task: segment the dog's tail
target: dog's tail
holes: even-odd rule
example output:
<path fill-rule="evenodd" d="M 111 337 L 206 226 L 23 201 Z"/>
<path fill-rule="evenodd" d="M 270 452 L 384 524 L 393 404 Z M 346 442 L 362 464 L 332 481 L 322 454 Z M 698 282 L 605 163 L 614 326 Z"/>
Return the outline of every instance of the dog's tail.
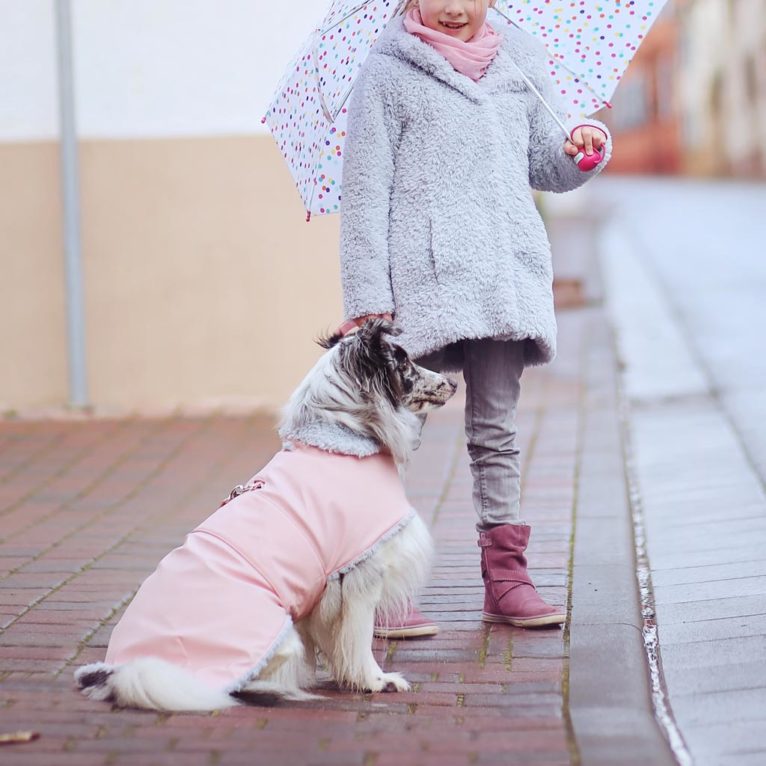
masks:
<path fill-rule="evenodd" d="M 256 706 L 269 707 L 277 706 L 283 702 L 308 702 L 325 699 L 320 695 L 312 694 L 296 687 L 287 688 L 277 683 L 265 681 L 255 681 L 240 690 L 231 692 L 231 696 L 244 704 Z"/>
<path fill-rule="evenodd" d="M 167 662 L 154 658 L 140 658 L 119 666 L 112 666 L 102 663 L 95 663 L 79 668 L 75 673 L 75 679 L 80 689 L 91 699 L 107 701 L 121 707 L 132 707 L 172 712 L 205 712 L 233 706 L 239 704 L 233 696 L 222 690 L 216 690 L 204 684 L 187 672 Z"/>

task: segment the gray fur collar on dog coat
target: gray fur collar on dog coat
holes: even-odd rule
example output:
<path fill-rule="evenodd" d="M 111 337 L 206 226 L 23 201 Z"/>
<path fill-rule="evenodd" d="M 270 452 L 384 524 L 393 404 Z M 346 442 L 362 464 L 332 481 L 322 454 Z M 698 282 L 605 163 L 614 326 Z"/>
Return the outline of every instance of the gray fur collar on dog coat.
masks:
<path fill-rule="evenodd" d="M 414 359 L 466 338 L 526 339 L 525 364 L 548 363 L 555 354 L 556 325 L 553 306 L 551 253 L 546 233 L 529 188 L 562 192 L 576 188 L 603 169 L 611 153 L 611 139 L 607 143 L 605 160 L 592 173 L 581 172 L 563 149 L 564 134 L 520 77 L 516 63 L 555 107 L 556 101 L 542 46 L 527 34 L 511 28 L 499 31 L 505 39 L 485 74 L 477 83 L 457 72 L 433 47 L 405 31 L 400 17 L 389 23 L 365 62 L 351 97 L 344 162 L 341 216 L 341 259 L 345 317 L 395 311 L 395 322 L 404 331 L 397 340 Z M 590 119 L 588 123 L 607 130 L 601 123 Z"/>

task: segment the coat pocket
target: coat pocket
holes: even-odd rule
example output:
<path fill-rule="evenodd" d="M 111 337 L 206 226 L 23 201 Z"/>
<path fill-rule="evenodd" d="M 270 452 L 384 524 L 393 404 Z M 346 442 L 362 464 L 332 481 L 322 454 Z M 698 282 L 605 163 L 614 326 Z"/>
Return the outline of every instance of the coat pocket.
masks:
<path fill-rule="evenodd" d="M 475 275 L 477 259 L 474 255 L 477 251 L 475 231 L 471 227 L 470 223 L 466 222 L 461 225 L 457 223 L 455 218 L 446 217 L 441 224 L 438 219 L 429 219 L 429 264 L 436 282 L 441 287 L 457 288 L 471 283 Z"/>

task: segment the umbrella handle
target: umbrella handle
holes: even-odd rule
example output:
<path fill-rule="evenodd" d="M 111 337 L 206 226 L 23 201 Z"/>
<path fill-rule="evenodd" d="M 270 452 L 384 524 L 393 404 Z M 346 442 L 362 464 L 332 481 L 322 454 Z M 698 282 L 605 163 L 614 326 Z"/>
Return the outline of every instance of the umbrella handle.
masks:
<path fill-rule="evenodd" d="M 516 62 L 512 62 L 529 88 L 537 97 L 561 129 L 567 140 L 572 141 L 572 137 L 569 131 L 559 117 L 532 82 L 526 75 Z M 593 154 L 587 156 L 584 152 L 580 152 L 572 159 L 581 171 L 586 172 L 593 170 L 603 159 L 605 155 L 605 149 L 594 149 Z"/>
<path fill-rule="evenodd" d="M 602 147 L 598 149 L 594 148 L 592 155 L 587 155 L 582 151 L 573 157 L 573 160 L 580 170 L 584 172 L 591 171 L 601 163 L 605 155 L 605 149 Z"/>

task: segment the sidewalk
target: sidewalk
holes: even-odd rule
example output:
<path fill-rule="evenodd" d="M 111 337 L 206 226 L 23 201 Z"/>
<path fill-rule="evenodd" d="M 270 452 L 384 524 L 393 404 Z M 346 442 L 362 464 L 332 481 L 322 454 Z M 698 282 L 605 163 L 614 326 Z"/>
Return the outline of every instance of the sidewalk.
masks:
<path fill-rule="evenodd" d="M 439 636 L 429 640 L 376 643 L 375 650 L 385 667 L 401 670 L 415 686 L 410 694 L 360 695 L 327 687 L 324 703 L 271 709 L 242 708 L 211 716 L 112 711 L 79 695 L 73 688 L 72 669 L 83 663 L 102 659 L 110 631 L 144 576 L 230 489 L 267 460 L 278 445 L 268 418 L 227 418 L 24 423 L 7 421 L 0 424 L 0 621 L 0 729 L 33 729 L 41 733 L 39 741 L 2 749 L 2 764 L 110 764 L 282 764 L 439 765 L 487 764 L 672 763 L 652 717 L 643 659 L 624 495 L 614 389 L 614 362 L 602 309 L 590 307 L 560 313 L 559 356 L 552 366 L 527 370 L 518 424 L 524 465 L 524 516 L 534 529 L 529 555 L 533 575 L 545 599 L 568 606 L 572 619 L 566 629 L 533 631 L 481 624 L 482 592 L 459 395 L 430 419 L 407 479 L 410 498 L 430 524 L 437 543 L 438 561 L 421 605 L 442 626 Z M 603 607 L 618 591 L 627 597 L 614 613 L 603 615 Z M 573 549 L 575 516 L 586 533 Z"/>
<path fill-rule="evenodd" d="M 766 437 L 766 365 L 763 353 L 763 329 L 766 324 L 764 241 L 766 237 L 766 184 L 665 179 L 609 179 L 593 189 L 592 201 L 609 220 L 600 240 L 609 313 L 614 324 L 624 376 L 624 400 L 630 414 L 630 471 L 644 537 L 643 550 L 648 596 L 656 613 L 665 713 L 677 729 L 680 748 L 698 766 L 746 766 L 766 763 Z"/>

